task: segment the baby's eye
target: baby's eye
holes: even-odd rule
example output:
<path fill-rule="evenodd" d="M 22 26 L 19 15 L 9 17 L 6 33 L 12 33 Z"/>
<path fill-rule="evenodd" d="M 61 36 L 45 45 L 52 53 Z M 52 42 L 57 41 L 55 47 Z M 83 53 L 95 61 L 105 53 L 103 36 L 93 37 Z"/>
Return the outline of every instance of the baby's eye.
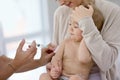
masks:
<path fill-rule="evenodd" d="M 78 26 L 74 26 L 74 28 L 78 28 Z"/>
<path fill-rule="evenodd" d="M 69 25 L 72 25 L 70 22 Z"/>

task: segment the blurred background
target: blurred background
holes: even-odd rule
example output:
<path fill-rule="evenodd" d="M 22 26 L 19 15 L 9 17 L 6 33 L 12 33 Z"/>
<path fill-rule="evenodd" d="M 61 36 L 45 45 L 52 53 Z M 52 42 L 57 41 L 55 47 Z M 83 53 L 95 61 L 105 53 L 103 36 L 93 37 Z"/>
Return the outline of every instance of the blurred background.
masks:
<path fill-rule="evenodd" d="M 0 54 L 4 54 L 9 57 L 12 58 L 14 58 L 15 54 L 15 51 L 19 43 L 23 38 L 26 39 L 27 42 L 32 42 L 34 39 L 38 43 L 46 45 L 51 42 L 53 26 L 53 16 L 55 9 L 59 6 L 58 2 L 55 1 L 57 0 L 0 0 L 0 47 Z M 46 72 L 45 66 L 42 67 L 31 71 L 30 71 L 22 73 L 17 73 L 13 75 L 8 79 L 10 80 L 38 80 L 41 73 Z M 38 51 L 36 56 L 35 57 L 35 58 L 39 58 L 40 56 L 40 49 L 38 46 Z M 120 0 L 109 0 L 116 3 L 119 5 L 120 5 Z M 26 45 L 28 45 L 27 43 Z"/>

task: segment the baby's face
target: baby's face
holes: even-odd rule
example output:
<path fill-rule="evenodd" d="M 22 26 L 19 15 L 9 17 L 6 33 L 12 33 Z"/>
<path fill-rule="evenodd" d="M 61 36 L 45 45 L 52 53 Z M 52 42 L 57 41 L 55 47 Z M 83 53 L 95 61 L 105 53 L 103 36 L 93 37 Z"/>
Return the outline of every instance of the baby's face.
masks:
<path fill-rule="evenodd" d="M 82 40 L 83 36 L 82 38 L 82 30 L 80 30 L 77 23 L 76 22 L 72 22 L 71 24 L 70 22 L 68 29 L 71 39 L 72 39 L 78 42 Z"/>

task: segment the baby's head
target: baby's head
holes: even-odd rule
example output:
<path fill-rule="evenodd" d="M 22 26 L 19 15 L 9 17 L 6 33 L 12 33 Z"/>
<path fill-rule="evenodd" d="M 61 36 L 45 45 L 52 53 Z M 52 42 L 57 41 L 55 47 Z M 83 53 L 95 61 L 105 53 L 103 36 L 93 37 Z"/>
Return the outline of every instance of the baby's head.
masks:
<path fill-rule="evenodd" d="M 101 32 L 104 21 L 104 18 L 102 14 L 98 8 L 97 8 L 95 4 L 95 0 L 82 0 L 84 1 L 80 4 L 83 5 L 87 8 L 88 5 L 92 5 L 92 6 L 94 10 L 92 18 L 93 18 L 94 23 L 96 26 L 99 32 L 100 30 Z M 82 30 L 80 30 L 78 23 L 74 21 L 71 19 L 70 19 L 69 23 L 69 27 L 68 32 L 69 30 L 70 37 L 76 41 L 81 41 L 83 37 L 82 36 Z"/>
<path fill-rule="evenodd" d="M 80 30 L 78 23 L 74 21 L 71 19 L 70 19 L 69 23 L 69 27 L 68 30 L 71 38 L 75 40 L 76 41 L 81 41 L 83 37 L 82 36 L 82 30 Z M 94 23 L 96 26 L 99 32 L 100 30 L 101 32 L 102 28 L 104 22 L 104 18 L 102 14 L 97 8 L 94 4 L 92 4 L 94 11 L 92 18 L 93 18 Z"/>
<path fill-rule="evenodd" d="M 82 36 L 82 30 L 79 28 L 78 23 L 77 23 L 72 20 L 70 20 L 68 30 L 69 35 L 70 33 L 70 38 L 75 41 L 80 42 L 81 41 L 83 37 Z"/>

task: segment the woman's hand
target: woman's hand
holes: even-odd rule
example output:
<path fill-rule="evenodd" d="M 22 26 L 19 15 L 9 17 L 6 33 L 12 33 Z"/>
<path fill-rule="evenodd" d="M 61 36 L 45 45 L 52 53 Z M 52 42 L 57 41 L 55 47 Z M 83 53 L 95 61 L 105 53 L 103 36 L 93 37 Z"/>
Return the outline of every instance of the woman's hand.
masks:
<path fill-rule="evenodd" d="M 88 8 L 87 8 L 82 5 L 79 5 L 81 6 L 74 8 L 76 9 L 72 11 L 71 17 L 73 20 L 74 21 L 78 23 L 80 20 L 86 17 L 92 17 L 94 11 L 92 6 L 90 5 L 88 5 Z"/>
<path fill-rule="evenodd" d="M 54 45 L 50 43 L 50 45 L 49 43 L 47 47 L 42 48 L 40 61 L 42 65 L 44 65 L 51 61 L 51 60 L 54 55 L 54 51 L 56 47 L 55 45 L 54 47 Z"/>
<path fill-rule="evenodd" d="M 36 42 L 34 40 L 32 43 L 30 47 L 25 51 L 22 50 L 23 47 L 25 43 L 25 40 L 22 40 L 19 45 L 17 49 L 16 55 L 14 59 L 10 64 L 16 69 L 17 69 L 22 66 L 24 65 L 34 58 L 35 55 L 37 50 L 36 46 Z"/>

